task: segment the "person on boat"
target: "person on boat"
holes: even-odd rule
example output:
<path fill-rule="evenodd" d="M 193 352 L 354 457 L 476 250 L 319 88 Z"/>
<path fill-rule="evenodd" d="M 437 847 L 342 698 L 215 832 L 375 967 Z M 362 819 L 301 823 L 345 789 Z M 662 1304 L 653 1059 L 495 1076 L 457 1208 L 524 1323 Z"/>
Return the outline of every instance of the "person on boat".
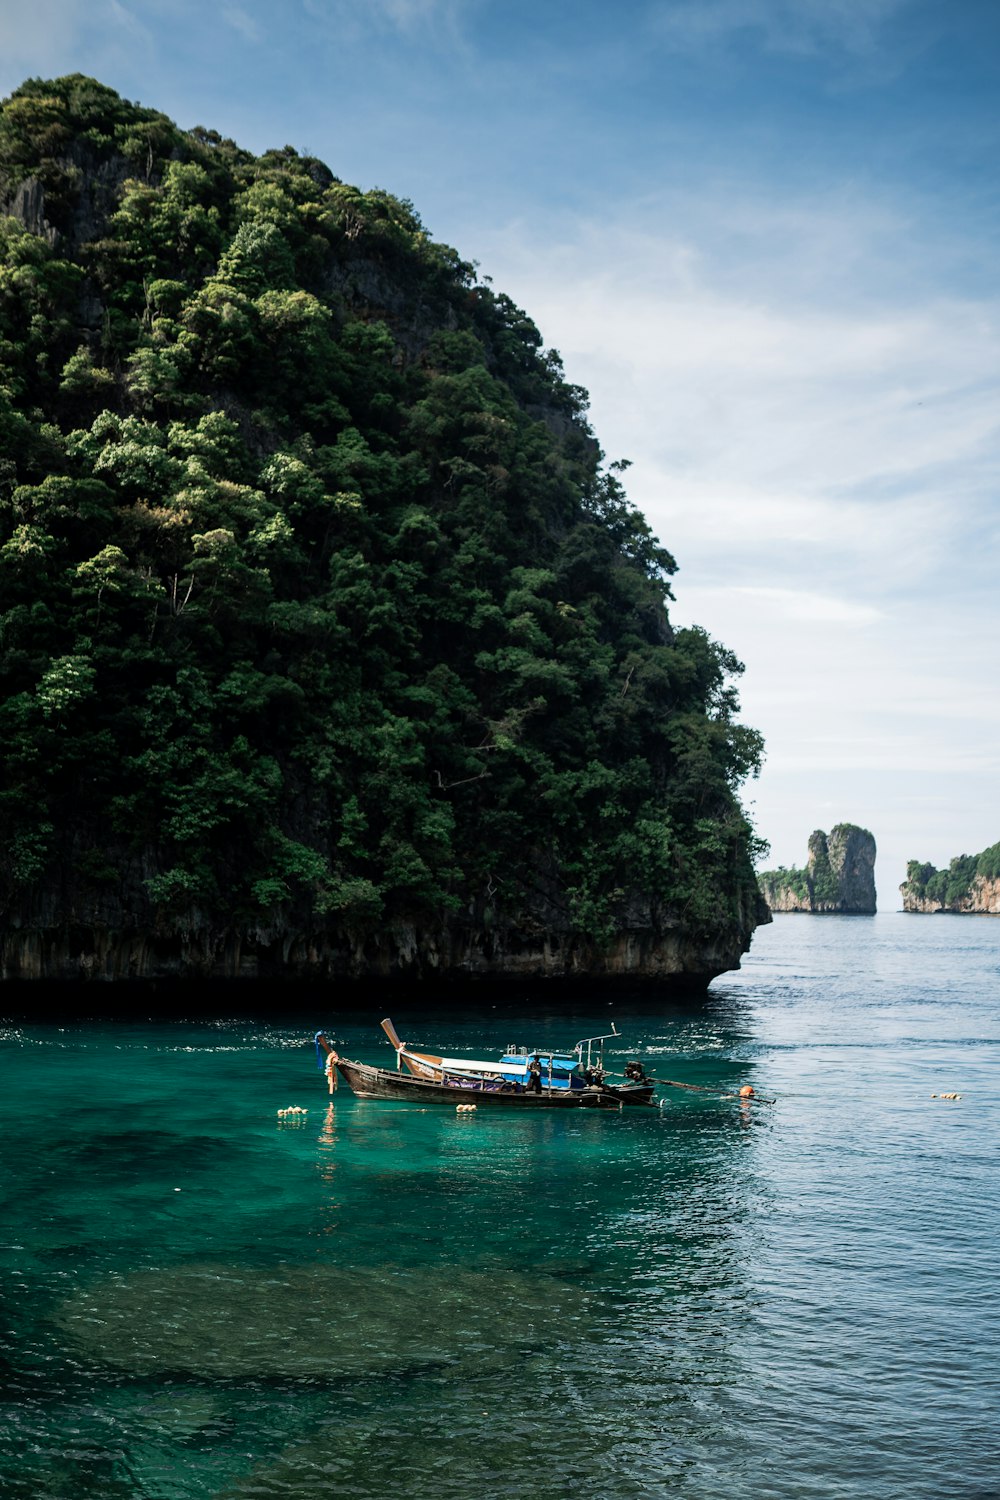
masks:
<path fill-rule="evenodd" d="M 535 1054 L 528 1065 L 528 1071 L 527 1092 L 541 1093 L 542 1089 L 541 1076 L 542 1068 L 539 1054 Z"/>

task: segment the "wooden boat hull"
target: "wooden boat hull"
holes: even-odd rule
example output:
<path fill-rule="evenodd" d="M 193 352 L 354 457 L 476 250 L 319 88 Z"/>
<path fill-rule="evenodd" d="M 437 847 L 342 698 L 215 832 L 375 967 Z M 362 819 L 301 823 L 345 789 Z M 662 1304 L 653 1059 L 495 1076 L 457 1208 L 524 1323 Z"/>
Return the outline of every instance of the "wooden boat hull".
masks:
<path fill-rule="evenodd" d="M 338 1058 L 335 1065 L 339 1074 L 358 1098 L 429 1104 L 474 1104 L 481 1106 L 516 1109 L 585 1108 L 621 1109 L 621 1101 L 600 1088 L 542 1090 L 539 1094 L 515 1090 L 512 1086 L 495 1084 L 490 1080 L 477 1079 L 455 1084 L 421 1078 L 344 1059 Z"/>
<path fill-rule="evenodd" d="M 649 1106 L 655 1104 L 654 1095 L 656 1087 L 652 1084 L 610 1084 L 604 1083 L 604 1090 L 620 1100 L 623 1105 L 640 1105 Z"/>

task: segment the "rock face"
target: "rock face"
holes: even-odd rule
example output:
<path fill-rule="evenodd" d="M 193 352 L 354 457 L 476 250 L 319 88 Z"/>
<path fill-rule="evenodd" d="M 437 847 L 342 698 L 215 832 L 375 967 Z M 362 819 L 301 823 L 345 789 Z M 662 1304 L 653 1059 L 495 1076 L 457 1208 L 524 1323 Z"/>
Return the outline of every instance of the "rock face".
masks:
<path fill-rule="evenodd" d="M 818 829 L 811 835 L 808 844 L 808 860 L 805 870 L 783 868 L 762 874 L 759 878 L 762 893 L 771 911 L 788 912 L 859 914 L 874 914 L 876 910 L 876 893 L 874 881 L 876 842 L 871 832 L 852 824 L 838 824 L 827 834 Z"/>
<path fill-rule="evenodd" d="M 910 913 L 933 914 L 938 913 L 1000 915 L 1000 879 L 988 879 L 976 876 L 969 891 L 956 901 L 946 904 L 942 899 L 918 895 L 911 891 L 908 882 L 901 884 L 900 889 L 903 899 L 903 910 Z"/>
<path fill-rule="evenodd" d="M 532 927 L 457 917 L 438 926 L 396 922 L 376 927 L 301 929 L 283 925 L 217 928 L 205 920 L 181 932 L 138 924 L 122 912 L 83 922 L 22 925 L 15 920 L 0 935 L 0 976 L 5 980 L 76 980 L 119 981 L 205 978 L 263 980 L 377 980 L 400 984 L 467 980 L 621 980 L 681 992 L 703 991 L 713 977 L 738 967 L 754 927 L 772 921 L 766 904 L 751 893 L 745 909 L 711 932 L 696 933 L 680 921 L 666 922 L 635 910 L 610 941 L 593 942 L 555 918 Z"/>
<path fill-rule="evenodd" d="M 952 859 L 948 868 L 939 870 L 929 863 L 910 861 L 907 870 L 907 879 L 900 887 L 904 911 L 927 914 L 939 913 L 1000 915 L 1000 844 L 996 844 L 977 855 L 961 855 Z"/>

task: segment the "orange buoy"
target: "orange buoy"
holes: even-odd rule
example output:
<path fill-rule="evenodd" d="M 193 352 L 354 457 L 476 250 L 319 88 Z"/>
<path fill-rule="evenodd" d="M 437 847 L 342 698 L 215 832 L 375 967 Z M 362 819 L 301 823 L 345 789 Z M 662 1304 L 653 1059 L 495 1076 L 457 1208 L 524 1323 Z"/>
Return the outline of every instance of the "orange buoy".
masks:
<path fill-rule="evenodd" d="M 744 1098 L 749 1098 L 754 1096 L 754 1091 L 753 1087 L 749 1085 L 745 1085 L 740 1088 L 739 1093 L 739 1097 Z"/>

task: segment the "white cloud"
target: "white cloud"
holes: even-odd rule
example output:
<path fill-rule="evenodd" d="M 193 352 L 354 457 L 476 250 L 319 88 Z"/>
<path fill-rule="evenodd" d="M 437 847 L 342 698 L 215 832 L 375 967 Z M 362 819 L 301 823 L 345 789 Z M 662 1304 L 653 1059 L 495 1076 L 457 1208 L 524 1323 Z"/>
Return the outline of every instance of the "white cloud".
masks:
<path fill-rule="evenodd" d="M 188 0 L 133 0 L 129 5 L 120 0 L 32 0 L 32 4 L 14 5 L 0 3 L 0 93 L 7 94 L 28 76 L 52 77 L 71 72 L 84 72 L 101 78 L 142 67 L 154 57 L 156 49 L 149 23 L 165 17 L 177 22 Z"/>
<path fill-rule="evenodd" d="M 12 68 L 30 67 L 33 72 L 44 66 L 44 59 L 61 51 L 75 39 L 88 12 L 85 0 L 36 0 L 30 5 L 0 5 L 0 52 L 5 60 L 5 74 Z"/>
<path fill-rule="evenodd" d="M 787 588 L 739 586 L 733 591 L 752 608 L 768 613 L 777 620 L 818 622 L 839 625 L 849 628 L 869 625 L 883 617 L 881 611 L 869 605 L 856 603 L 847 599 Z"/>
<path fill-rule="evenodd" d="M 560 347 L 569 377 L 589 387 L 595 428 L 609 456 L 632 458 L 629 492 L 683 564 L 692 564 L 703 540 L 731 574 L 738 546 L 758 554 L 771 548 L 778 569 L 787 562 L 784 544 L 801 548 L 822 577 L 850 556 L 883 587 L 929 580 L 961 542 L 966 527 L 989 516 L 998 477 L 996 444 L 1000 327 L 997 304 L 958 298 L 950 288 L 908 290 L 908 267 L 901 264 L 894 297 L 875 289 L 865 274 L 865 239 L 881 240 L 888 217 L 881 208 L 854 223 L 854 297 L 826 277 L 827 251 L 813 255 L 813 228 L 789 244 L 793 211 L 782 215 L 783 238 L 772 236 L 766 204 L 758 208 L 756 235 L 747 238 L 741 282 L 719 269 L 718 240 L 730 224 L 729 201 L 712 215 L 701 208 L 700 239 L 679 236 L 667 207 L 661 208 L 662 234 L 649 232 L 650 204 L 633 214 L 620 204 L 615 226 L 580 225 L 578 237 L 545 250 L 523 226 L 496 238 L 483 257 L 495 279 L 531 310 L 546 340 Z M 789 283 L 780 270 L 790 259 L 797 269 Z"/>
<path fill-rule="evenodd" d="M 255 19 L 241 6 L 230 4 L 223 7 L 221 13 L 226 23 L 249 43 L 255 44 L 261 40 L 261 31 Z"/>
<path fill-rule="evenodd" d="M 876 831 L 888 890 L 903 877 L 907 857 L 948 858 L 948 830 L 982 848 L 1000 835 L 1000 703 L 995 692 L 1000 562 L 1000 469 L 997 440 L 1000 378 L 1000 298 L 964 295 L 955 271 L 964 254 L 916 204 L 868 203 L 856 192 L 780 202 L 746 190 L 616 204 L 614 216 L 575 225 L 512 226 L 476 249 L 486 271 L 535 318 L 546 342 L 560 348 L 569 379 L 589 387 L 595 431 L 610 458 L 630 457 L 627 491 L 680 562 L 673 619 L 702 624 L 747 663 L 740 689 L 745 720 L 763 731 L 768 754 L 761 780 L 746 789 L 777 858 L 801 863 L 810 829 L 848 818 Z M 920 784 L 940 795 L 932 815 L 913 795 Z"/>
<path fill-rule="evenodd" d="M 421 32 L 441 30 L 452 37 L 456 36 L 462 19 L 469 7 L 470 0 L 302 0 L 304 10 L 317 21 L 347 26 L 355 39 L 371 28 L 396 30 L 408 37 Z"/>
<path fill-rule="evenodd" d="M 865 55 L 877 48 L 883 24 L 906 8 L 910 0 L 667 0 L 653 10 L 653 28 L 663 41 L 679 50 L 700 52 L 730 40 L 744 42 L 753 36 L 769 51 L 813 55 L 833 46 L 852 54 Z"/>

